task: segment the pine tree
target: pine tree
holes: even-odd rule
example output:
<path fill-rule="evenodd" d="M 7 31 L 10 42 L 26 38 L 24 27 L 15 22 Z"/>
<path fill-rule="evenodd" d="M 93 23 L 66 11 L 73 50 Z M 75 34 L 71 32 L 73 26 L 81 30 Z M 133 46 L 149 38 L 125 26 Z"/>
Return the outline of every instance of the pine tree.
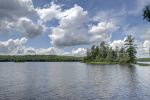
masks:
<path fill-rule="evenodd" d="M 101 51 L 101 58 L 105 59 L 107 55 L 106 45 L 104 41 L 103 42 L 102 41 L 100 45 Z"/>
<path fill-rule="evenodd" d="M 84 59 L 86 60 L 90 60 L 91 58 L 90 50 L 88 48 L 86 53 L 87 57 Z"/>
<path fill-rule="evenodd" d="M 113 51 L 111 47 L 108 47 L 107 50 L 107 54 L 106 61 L 109 62 L 113 62 L 113 52 L 112 54 Z"/>
<path fill-rule="evenodd" d="M 128 55 L 126 53 L 125 48 L 122 47 L 119 51 L 118 53 L 119 53 L 117 61 L 121 63 L 127 63 L 129 59 Z"/>
<path fill-rule="evenodd" d="M 95 60 L 96 56 L 95 51 L 95 46 L 94 44 L 91 48 L 91 54 L 92 60 Z"/>
<path fill-rule="evenodd" d="M 150 4 L 148 7 L 147 5 L 144 9 L 143 14 L 143 19 L 148 20 L 146 21 L 150 22 Z"/>
<path fill-rule="evenodd" d="M 134 43 L 134 38 L 130 35 L 128 36 L 127 37 L 125 41 L 126 49 L 126 51 L 129 57 L 128 63 L 136 63 L 136 52 L 137 54 L 136 49 L 136 45 Z"/>

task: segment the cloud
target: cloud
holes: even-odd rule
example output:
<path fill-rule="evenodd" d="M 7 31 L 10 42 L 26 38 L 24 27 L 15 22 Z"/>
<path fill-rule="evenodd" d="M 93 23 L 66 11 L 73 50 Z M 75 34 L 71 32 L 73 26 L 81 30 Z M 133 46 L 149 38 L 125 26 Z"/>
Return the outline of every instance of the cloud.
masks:
<path fill-rule="evenodd" d="M 31 21 L 30 19 L 26 18 L 21 18 L 17 21 L 19 22 L 17 23 L 19 28 L 21 28 L 25 31 L 23 31 L 23 36 L 27 37 L 28 38 L 32 38 L 36 37 L 40 35 L 44 32 L 44 26 L 40 24 L 36 24 Z"/>
<path fill-rule="evenodd" d="M 92 28 L 90 30 L 91 33 L 99 34 L 100 33 L 106 33 L 108 31 L 115 30 L 116 28 L 117 27 L 113 25 L 115 24 L 104 22 L 100 22 L 100 24 L 99 22 L 97 26 L 92 26 Z"/>
<path fill-rule="evenodd" d="M 0 29 L 4 29 L 5 26 L 9 26 L 9 23 L 14 22 L 16 22 L 18 19 L 19 18 L 27 16 L 36 15 L 36 12 L 35 11 L 31 0 L 0 0 L 0 21 L 1 19 L 0 23 L 1 27 L 0 25 Z M 1 26 L 4 25 L 3 27 Z"/>
<path fill-rule="evenodd" d="M 137 11 L 136 11 L 132 9 L 128 10 L 130 9 L 126 8 L 122 7 L 123 8 L 116 9 L 102 10 L 101 10 L 95 13 L 97 14 L 95 15 L 91 18 L 91 21 L 99 22 L 100 21 L 107 21 L 112 22 L 116 24 L 120 24 L 119 25 L 126 21 L 127 17 L 131 16 L 135 16 L 136 15 L 137 17 Z"/>
<path fill-rule="evenodd" d="M 113 48 L 111 49 L 116 49 L 117 46 L 119 49 L 124 46 L 124 40 L 115 40 L 109 45 Z"/>
<path fill-rule="evenodd" d="M 19 48 L 17 54 L 24 55 L 60 55 L 75 56 L 85 56 L 86 53 L 86 49 L 82 48 L 74 49 L 72 51 L 68 52 L 64 51 L 64 50 L 53 47 L 48 48 L 44 48 L 36 49 L 31 47 L 27 47 L 21 46 L 23 47 Z"/>
<path fill-rule="evenodd" d="M 40 9 L 42 8 L 37 8 L 36 11 L 37 11 L 40 18 L 42 20 L 46 22 L 46 21 L 50 21 L 54 18 L 58 18 L 61 12 L 61 7 L 60 6 L 55 4 L 52 2 L 51 5 L 47 6 L 49 7 L 44 8 Z"/>
<path fill-rule="evenodd" d="M 150 40 L 150 30 L 148 25 L 148 28 L 147 28 L 141 32 L 141 38 L 146 40 Z"/>
<path fill-rule="evenodd" d="M 49 35 L 49 36 L 51 39 L 51 44 L 55 46 L 71 46 L 75 45 L 86 44 L 88 41 L 86 33 L 87 35 L 87 27 L 84 26 L 86 25 L 88 18 L 88 12 L 83 10 L 84 9 L 77 5 L 76 5 L 72 8 L 68 9 L 64 11 L 60 14 L 59 22 L 59 26 L 55 27 L 52 28 L 52 34 Z"/>
<path fill-rule="evenodd" d="M 50 35 L 49 36 L 51 40 L 51 44 L 54 46 L 62 47 L 66 46 L 70 46 L 81 45 L 88 44 L 99 41 L 99 42 L 107 39 L 111 36 L 110 35 L 109 33 L 115 30 L 116 30 L 116 26 L 113 23 L 109 22 L 99 22 L 98 25 L 90 25 L 89 22 L 90 21 L 89 16 L 87 11 L 86 11 L 81 7 L 77 5 L 73 5 L 75 6 L 71 8 L 66 10 L 62 11 L 59 16 L 61 16 L 57 19 L 59 20 L 59 25 L 51 28 L 52 30 Z"/>
<path fill-rule="evenodd" d="M 139 38 L 143 40 L 150 40 L 150 33 L 149 24 L 144 24 L 146 25 L 141 24 L 143 25 L 130 26 L 132 25 L 125 25 L 123 29 L 123 32 L 127 35 L 131 35 L 135 37 L 135 38 Z"/>
<path fill-rule="evenodd" d="M 31 47 L 27 47 L 29 48 L 23 46 L 20 48 L 19 49 L 16 54 L 23 55 L 35 55 L 36 53 L 35 49 Z"/>
<path fill-rule="evenodd" d="M 118 10 L 117 9 L 105 10 L 106 11 L 102 10 L 101 10 L 96 13 L 97 14 L 93 16 L 91 20 L 94 21 L 98 21 L 96 22 L 103 21 L 107 21 L 105 20 L 110 21 L 114 23 L 119 23 L 127 14 L 127 13 L 126 9 L 122 8 Z"/>
<path fill-rule="evenodd" d="M 93 37 L 91 40 L 92 43 L 93 41 L 96 42 L 106 41 L 110 39 L 111 33 L 112 32 L 114 32 L 117 28 L 113 23 L 107 22 L 100 22 L 96 25 L 94 25 L 90 28 L 89 33 L 92 33 L 92 37 Z"/>
<path fill-rule="evenodd" d="M 78 49 L 73 49 L 72 51 L 72 55 L 77 56 L 85 56 L 86 55 L 86 51 L 88 51 L 84 48 L 76 48 Z"/>
<path fill-rule="evenodd" d="M 26 38 L 22 38 L 20 39 L 14 39 L 16 40 L 10 39 L 9 40 L 2 42 L 1 40 L 0 43 L 0 54 L 16 54 L 16 53 L 21 46 L 27 42 L 27 39 Z"/>
<path fill-rule="evenodd" d="M 23 17 L 34 13 L 35 15 L 35 12 L 33 8 L 33 5 L 31 0 L 0 0 L 0 19 L 6 20 L 9 21 L 13 20 L 17 20 L 17 18 Z"/>
<path fill-rule="evenodd" d="M 26 44 L 28 39 L 26 38 L 22 38 L 20 39 L 10 39 L 6 41 L 0 41 L 0 54 L 3 55 L 61 55 L 76 56 L 84 56 L 86 52 L 86 49 L 82 48 L 72 49 L 71 51 L 67 52 L 61 49 L 55 48 L 57 47 L 42 48 L 36 49 L 32 47 L 26 47 L 25 44 L 25 42 Z"/>
<path fill-rule="evenodd" d="M 139 42 L 138 40 L 136 44 L 138 44 L 137 47 L 137 57 L 140 58 L 146 58 L 150 57 L 149 52 L 150 47 L 149 49 L 150 45 L 150 41 L 148 40 L 143 41 L 145 42 Z"/>
<path fill-rule="evenodd" d="M 59 49 L 53 47 L 47 48 L 43 48 L 37 49 L 30 47 L 24 47 L 20 48 L 20 50 L 18 52 L 18 54 L 25 55 L 36 55 L 34 54 L 39 55 L 62 55 L 63 53 L 63 51 Z"/>
<path fill-rule="evenodd" d="M 150 40 L 145 40 L 143 44 L 143 45 L 145 52 L 149 53 L 150 51 Z"/>
<path fill-rule="evenodd" d="M 31 20 L 30 18 L 34 17 L 34 18 L 38 17 L 37 13 L 33 6 L 32 1 L 33 0 L 0 0 L 0 31 L 1 29 L 0 33 L 2 34 L 9 33 L 13 33 L 11 32 L 15 31 L 19 33 L 22 33 L 24 38 L 24 36 L 28 38 L 33 38 L 42 34 L 44 30 L 44 25 L 40 24 L 38 22 L 37 23 L 35 18 L 34 20 L 36 21 Z"/>
<path fill-rule="evenodd" d="M 59 25 L 55 27 L 51 27 L 51 32 L 49 36 L 51 41 L 52 46 L 60 47 L 71 46 L 89 44 L 96 42 L 99 42 L 107 39 L 109 40 L 111 35 L 109 34 L 114 31 L 116 27 L 114 23 L 110 22 L 103 21 L 99 21 L 97 25 L 93 24 L 93 25 L 89 24 L 90 22 L 88 11 L 86 11 L 81 7 L 78 5 L 74 5 L 72 8 L 63 10 L 61 5 L 59 5 L 52 3 L 49 5 L 43 8 L 34 8 L 34 7 L 31 0 L 14 0 L 10 1 L 6 0 L 7 1 L 0 1 L 0 6 L 2 9 L 2 11 L 0 11 L 1 16 L 0 19 L 4 19 L 0 21 L 0 27 L 1 31 L 0 33 L 5 33 L 10 32 L 10 33 L 14 31 L 20 33 L 24 37 L 31 39 L 36 37 L 39 36 L 45 32 L 46 28 L 46 24 L 47 22 L 52 20 L 53 19 L 57 19 L 59 24 Z M 10 6 L 9 2 L 10 3 L 12 4 Z M 32 19 L 35 18 L 34 20 Z"/>

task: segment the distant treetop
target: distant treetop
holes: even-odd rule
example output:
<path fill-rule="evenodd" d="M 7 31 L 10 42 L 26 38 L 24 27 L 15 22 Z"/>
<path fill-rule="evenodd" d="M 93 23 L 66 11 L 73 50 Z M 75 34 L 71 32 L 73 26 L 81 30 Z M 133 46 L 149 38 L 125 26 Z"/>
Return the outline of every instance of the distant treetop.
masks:
<path fill-rule="evenodd" d="M 143 19 L 148 21 L 149 23 L 150 21 L 150 5 L 147 6 L 146 5 L 143 11 Z"/>

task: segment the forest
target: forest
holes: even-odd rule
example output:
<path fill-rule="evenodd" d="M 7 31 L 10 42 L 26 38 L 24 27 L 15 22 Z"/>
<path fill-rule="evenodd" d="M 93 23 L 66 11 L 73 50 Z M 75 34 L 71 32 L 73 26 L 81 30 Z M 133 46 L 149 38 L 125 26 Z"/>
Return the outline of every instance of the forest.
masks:
<path fill-rule="evenodd" d="M 77 62 L 82 60 L 82 57 L 78 57 L 68 56 L 64 56 L 50 55 L 1 55 L 0 58 L 0 62 Z"/>

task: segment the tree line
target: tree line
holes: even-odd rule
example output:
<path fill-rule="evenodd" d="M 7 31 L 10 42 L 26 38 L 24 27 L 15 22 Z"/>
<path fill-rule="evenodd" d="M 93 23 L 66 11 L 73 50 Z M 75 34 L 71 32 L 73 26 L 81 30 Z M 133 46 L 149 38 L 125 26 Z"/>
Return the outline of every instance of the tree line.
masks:
<path fill-rule="evenodd" d="M 82 60 L 84 58 L 80 57 L 66 56 L 62 56 L 52 55 L 0 55 L 0 62 L 78 62 Z"/>
<path fill-rule="evenodd" d="M 136 63 L 136 45 L 134 43 L 134 38 L 130 35 L 128 36 L 127 37 L 124 42 L 124 46 L 120 48 L 118 47 L 115 48 L 117 49 L 112 49 L 112 47 L 104 42 L 104 41 L 99 44 L 101 45 L 94 45 L 89 49 L 87 49 L 86 58 L 85 56 L 84 61 L 89 62 L 107 62 L 112 63 L 110 62 L 115 63 Z"/>

